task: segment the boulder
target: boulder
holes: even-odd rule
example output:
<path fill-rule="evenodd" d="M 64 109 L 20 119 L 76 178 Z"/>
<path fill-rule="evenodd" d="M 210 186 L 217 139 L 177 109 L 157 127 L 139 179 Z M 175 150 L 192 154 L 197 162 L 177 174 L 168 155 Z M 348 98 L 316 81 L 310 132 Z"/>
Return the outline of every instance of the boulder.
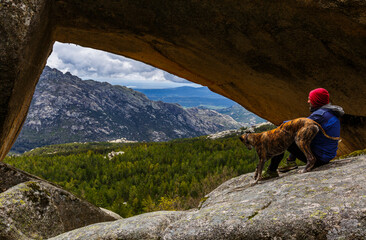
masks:
<path fill-rule="evenodd" d="M 336 161 L 306 174 L 294 173 L 286 174 L 280 178 L 264 181 L 252 187 L 252 174 L 243 175 L 228 181 L 206 196 L 206 200 L 201 205 L 199 210 L 185 217 L 170 225 L 163 233 L 164 239 L 246 239 L 363 239 L 366 235 L 366 188 L 364 184 L 366 177 L 364 173 L 366 169 L 366 157 L 360 157 Z"/>
<path fill-rule="evenodd" d="M 1 163 L 0 168 L 0 188 L 2 191 L 0 194 L 0 239 L 8 240 L 21 239 L 38 239 L 47 238 L 58 235 L 64 232 L 99 222 L 112 221 L 118 219 L 106 213 L 95 206 L 79 198 L 55 185 Z"/>
<path fill-rule="evenodd" d="M 10 188 L 17 185 L 18 184 L 29 181 L 34 180 L 42 180 L 36 176 L 30 174 L 21 170 L 15 168 L 10 165 L 0 162 L 0 193 L 4 192 Z M 51 185 L 53 183 L 47 182 Z"/>
<path fill-rule="evenodd" d="M 66 240 L 70 239 L 77 240 L 110 240 L 115 239 L 142 240 L 147 239 L 151 240 L 155 239 L 157 240 L 161 239 L 162 231 L 172 223 L 173 223 L 189 213 L 176 211 L 162 211 L 143 214 L 126 219 L 119 220 L 112 223 L 101 223 L 95 224 L 60 235 L 49 240 Z"/>
<path fill-rule="evenodd" d="M 101 223 L 74 230 L 52 238 L 53 240 L 70 239 L 106 240 L 115 239 L 162 239 L 166 240 L 193 239 L 211 240 L 232 239 L 325 239 L 330 240 L 343 239 L 347 240 L 356 239 L 365 239 L 366 233 L 366 189 L 365 185 L 366 177 L 366 156 L 360 156 L 336 161 L 304 174 L 295 171 L 284 174 L 277 178 L 261 182 L 253 186 L 253 173 L 243 175 L 229 180 L 207 195 L 202 201 L 199 208 L 184 212 L 158 212 L 145 214 L 108 223 Z"/>

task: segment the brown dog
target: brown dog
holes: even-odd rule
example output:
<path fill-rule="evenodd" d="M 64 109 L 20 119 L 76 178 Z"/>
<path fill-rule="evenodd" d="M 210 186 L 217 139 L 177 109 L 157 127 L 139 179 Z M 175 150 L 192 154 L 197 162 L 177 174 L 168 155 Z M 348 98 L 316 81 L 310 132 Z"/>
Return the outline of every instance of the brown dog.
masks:
<path fill-rule="evenodd" d="M 256 184 L 261 178 L 262 170 L 265 162 L 269 159 L 282 153 L 295 141 L 297 145 L 304 153 L 307 159 L 307 163 L 303 172 L 304 173 L 310 171 L 314 166 L 316 159 L 311 151 L 310 146 L 311 142 L 320 129 L 326 137 L 335 140 L 340 140 L 336 137 L 331 137 L 327 135 L 321 125 L 311 119 L 305 118 L 299 118 L 287 122 L 272 130 L 260 133 L 248 133 L 241 135 L 240 140 L 248 147 L 249 151 L 254 146 L 259 157 L 259 162 L 256 169 L 254 178 Z"/>

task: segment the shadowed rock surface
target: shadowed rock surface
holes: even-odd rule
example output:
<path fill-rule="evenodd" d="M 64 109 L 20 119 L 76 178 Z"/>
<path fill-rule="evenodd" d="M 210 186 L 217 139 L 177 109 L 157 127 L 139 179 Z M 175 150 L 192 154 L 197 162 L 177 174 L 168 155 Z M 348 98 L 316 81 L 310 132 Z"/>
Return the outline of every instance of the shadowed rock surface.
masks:
<path fill-rule="evenodd" d="M 342 142 L 339 153 L 343 154 L 365 148 L 366 130 L 366 99 L 364 94 L 366 87 L 366 2 L 354 0 L 300 0 L 268 1 L 254 0 L 232 1 L 210 0 L 171 0 L 143 1 L 127 0 L 122 1 L 108 0 L 97 1 L 47 0 L 12 1 L 0 0 L 0 159 L 4 158 L 14 142 L 23 123 L 38 79 L 49 55 L 54 41 L 75 43 L 84 46 L 104 50 L 142 61 L 194 82 L 199 83 L 239 103 L 247 109 L 277 125 L 285 120 L 309 115 L 306 99 L 310 90 L 319 87 L 324 87 L 330 91 L 332 103 L 342 106 L 347 114 L 342 123 Z"/>
<path fill-rule="evenodd" d="M 103 223 L 92 225 L 63 234 L 54 238 L 54 240 L 67 239 L 89 240 L 124 239 L 163 239 L 167 240 L 192 239 L 299 239 L 325 239 L 329 240 L 342 239 L 365 239 L 366 233 L 366 189 L 365 185 L 366 157 L 361 156 L 336 161 L 305 174 L 294 172 L 283 174 L 278 178 L 262 182 L 251 187 L 253 173 L 240 176 L 227 181 L 205 197 L 198 209 L 185 212 L 158 212 L 141 215 L 109 223 Z"/>
<path fill-rule="evenodd" d="M 39 239 L 47 238 L 58 235 L 64 232 L 68 231 L 98 222 L 112 221 L 116 219 L 93 205 L 76 197 L 70 193 L 56 186 L 24 172 L 16 169 L 6 164 L 0 163 L 0 184 L 1 188 L 0 199 L 0 239 L 8 240 Z"/>

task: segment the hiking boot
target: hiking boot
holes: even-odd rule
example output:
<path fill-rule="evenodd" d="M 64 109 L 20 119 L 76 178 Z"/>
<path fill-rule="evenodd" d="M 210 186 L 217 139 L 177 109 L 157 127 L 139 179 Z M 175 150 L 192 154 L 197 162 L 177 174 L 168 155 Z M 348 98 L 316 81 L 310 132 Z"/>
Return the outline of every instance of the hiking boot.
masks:
<path fill-rule="evenodd" d="M 289 161 L 287 159 L 285 165 L 279 168 L 278 169 L 279 172 L 284 173 L 298 168 L 298 167 L 295 161 Z"/>
<path fill-rule="evenodd" d="M 262 173 L 261 180 L 265 180 L 274 178 L 279 177 L 279 175 L 277 171 L 272 171 L 268 169 L 266 171 L 265 169 Z"/>

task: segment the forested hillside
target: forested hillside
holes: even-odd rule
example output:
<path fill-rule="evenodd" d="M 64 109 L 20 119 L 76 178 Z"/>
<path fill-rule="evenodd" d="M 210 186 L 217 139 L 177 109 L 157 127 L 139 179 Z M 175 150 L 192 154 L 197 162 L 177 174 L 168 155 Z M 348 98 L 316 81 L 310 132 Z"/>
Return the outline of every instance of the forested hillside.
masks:
<path fill-rule="evenodd" d="M 199 202 L 204 196 L 223 182 L 235 176 L 248 172 L 254 171 L 257 157 L 254 150 L 248 151 L 236 136 L 215 140 L 209 140 L 203 137 L 190 139 L 178 140 L 161 143 L 145 143 L 123 144 L 100 143 L 55 145 L 37 149 L 18 157 L 6 157 L 5 162 L 62 186 L 66 189 L 98 206 L 112 210 L 124 217 L 157 210 L 187 209 L 197 207 Z M 109 160 L 106 156 L 112 150 L 126 152 Z"/>

